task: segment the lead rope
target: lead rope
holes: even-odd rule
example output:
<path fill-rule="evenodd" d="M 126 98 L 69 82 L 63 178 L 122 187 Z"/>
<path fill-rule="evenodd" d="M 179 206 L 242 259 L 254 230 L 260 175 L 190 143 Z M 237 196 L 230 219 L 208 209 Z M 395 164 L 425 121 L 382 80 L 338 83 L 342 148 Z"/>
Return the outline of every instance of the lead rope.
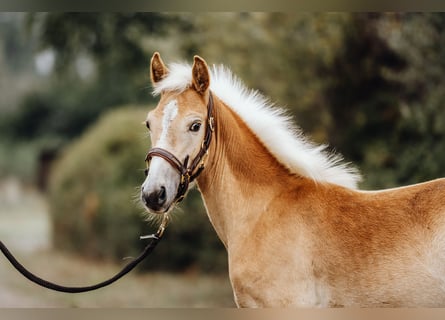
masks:
<path fill-rule="evenodd" d="M 161 239 L 168 224 L 169 220 L 168 214 L 164 214 L 161 224 L 156 233 L 149 235 L 140 237 L 140 239 L 151 239 L 151 240 L 140 255 L 124 266 L 122 270 L 114 276 L 109 279 L 94 285 L 89 286 L 75 287 L 65 286 L 56 284 L 43 279 L 35 275 L 29 271 L 20 263 L 17 260 L 2 242 L 0 240 L 0 249 L 5 256 L 15 268 L 17 270 L 25 277 L 31 281 L 43 287 L 60 292 L 71 293 L 80 293 L 95 290 L 110 285 L 125 275 L 132 270 L 153 251 Z"/>

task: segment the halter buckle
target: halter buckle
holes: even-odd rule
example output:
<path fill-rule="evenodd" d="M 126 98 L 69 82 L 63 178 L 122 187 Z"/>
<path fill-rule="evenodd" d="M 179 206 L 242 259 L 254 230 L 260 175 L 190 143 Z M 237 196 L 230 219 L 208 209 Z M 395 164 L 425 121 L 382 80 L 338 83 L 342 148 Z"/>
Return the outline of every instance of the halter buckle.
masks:
<path fill-rule="evenodd" d="M 181 182 L 179 183 L 183 184 L 187 181 L 191 180 L 190 179 L 190 175 L 188 171 L 188 169 L 185 173 L 181 174 Z"/>
<path fill-rule="evenodd" d="M 145 239 L 160 239 L 163 235 L 166 228 L 170 220 L 170 218 L 168 214 L 166 212 L 163 217 L 162 221 L 158 229 L 155 234 L 140 236 L 141 241 L 142 240 Z"/>
<path fill-rule="evenodd" d="M 209 153 L 207 149 L 203 156 L 200 162 L 200 168 L 204 168 L 206 160 L 207 160 Z"/>
<path fill-rule="evenodd" d="M 213 133 L 214 130 L 214 117 L 212 116 L 210 116 L 208 120 L 209 128 Z"/>

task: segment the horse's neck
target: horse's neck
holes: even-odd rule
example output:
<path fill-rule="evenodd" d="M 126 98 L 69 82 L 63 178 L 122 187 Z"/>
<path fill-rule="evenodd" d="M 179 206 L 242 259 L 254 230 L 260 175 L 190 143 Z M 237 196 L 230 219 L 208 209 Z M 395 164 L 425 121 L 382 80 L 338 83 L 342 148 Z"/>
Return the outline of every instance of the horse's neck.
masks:
<path fill-rule="evenodd" d="M 209 217 L 219 237 L 227 247 L 234 243 L 234 239 L 239 239 L 251 229 L 274 198 L 280 195 L 291 180 L 299 180 L 277 161 L 246 125 L 241 118 L 216 98 L 215 103 L 215 119 L 216 127 L 214 139 L 211 144 L 207 165 L 198 180 L 198 186 L 203 196 Z"/>

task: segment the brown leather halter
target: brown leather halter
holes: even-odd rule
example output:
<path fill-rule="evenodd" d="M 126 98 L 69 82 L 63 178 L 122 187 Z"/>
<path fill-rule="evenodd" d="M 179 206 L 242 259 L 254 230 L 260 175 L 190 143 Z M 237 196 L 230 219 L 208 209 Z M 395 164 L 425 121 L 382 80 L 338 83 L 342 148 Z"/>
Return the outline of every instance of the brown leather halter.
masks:
<path fill-rule="evenodd" d="M 145 171 L 146 177 L 148 174 L 151 159 L 155 156 L 161 157 L 169 163 L 180 175 L 180 181 L 174 201 L 177 203 L 182 201 L 188 189 L 190 183 L 201 173 L 205 166 L 205 161 L 208 155 L 208 151 L 211 141 L 214 128 L 213 105 L 213 99 L 211 91 L 209 94 L 209 100 L 207 106 L 207 113 L 206 130 L 203 142 L 202 142 L 201 147 L 198 153 L 191 163 L 191 164 L 188 168 L 189 155 L 186 156 L 183 163 L 174 155 L 170 152 L 161 148 L 153 148 L 149 150 L 145 159 L 147 167 Z"/>

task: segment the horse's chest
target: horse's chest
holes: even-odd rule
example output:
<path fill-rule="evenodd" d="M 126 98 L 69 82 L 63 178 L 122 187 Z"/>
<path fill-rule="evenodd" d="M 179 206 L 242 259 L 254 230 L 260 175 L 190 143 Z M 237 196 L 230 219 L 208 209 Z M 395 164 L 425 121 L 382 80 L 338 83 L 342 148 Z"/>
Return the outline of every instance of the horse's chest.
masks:
<path fill-rule="evenodd" d="M 230 268 L 230 277 L 236 301 L 239 307 L 266 307 L 289 306 L 314 307 L 316 306 L 325 307 L 329 306 L 330 300 L 330 295 L 328 287 L 319 279 L 315 275 L 312 259 L 302 250 L 296 247 L 290 252 L 280 252 L 279 247 L 274 250 L 250 251 L 238 256 L 238 259 L 229 259 Z"/>
<path fill-rule="evenodd" d="M 275 274 L 274 276 L 268 275 L 267 272 L 260 273 L 253 272 L 248 274 L 245 273 L 231 277 L 236 303 L 241 307 L 284 307 L 288 306 L 307 307 L 328 307 L 330 303 L 329 291 L 323 284 L 319 283 L 311 277 L 292 277 L 292 275 L 287 275 Z"/>

